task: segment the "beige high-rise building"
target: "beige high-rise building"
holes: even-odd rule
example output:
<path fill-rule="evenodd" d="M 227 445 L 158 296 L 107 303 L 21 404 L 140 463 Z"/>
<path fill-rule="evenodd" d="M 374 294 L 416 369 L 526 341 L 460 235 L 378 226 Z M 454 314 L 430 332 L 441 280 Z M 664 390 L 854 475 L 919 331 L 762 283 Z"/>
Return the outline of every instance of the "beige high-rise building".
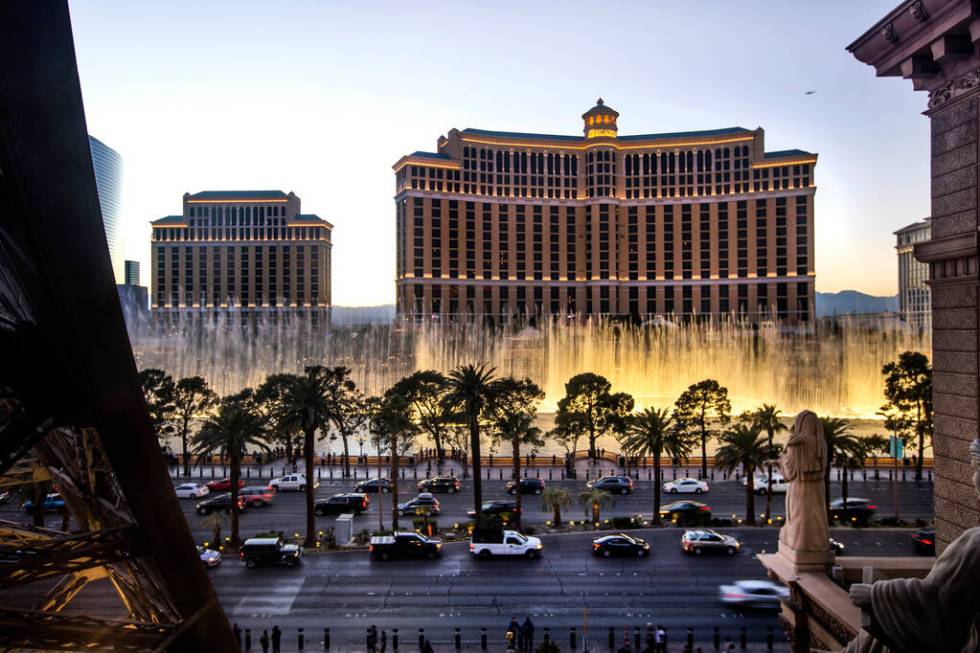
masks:
<path fill-rule="evenodd" d="M 418 318 L 459 314 L 491 316 L 495 319 L 540 315 L 687 316 L 733 316 L 748 319 L 810 320 L 814 311 L 814 169 L 818 155 L 799 150 L 765 152 L 763 130 L 737 127 L 705 131 L 619 136 L 618 113 L 601 100 L 583 116 L 583 137 L 455 128 L 438 140 L 436 152 L 414 152 L 396 162 L 397 304 L 399 316 Z"/>
<path fill-rule="evenodd" d="M 929 275 L 929 264 L 916 260 L 914 253 L 914 244 L 929 241 L 931 236 L 930 218 L 926 218 L 894 232 L 897 240 L 896 247 L 898 262 L 898 283 L 899 313 L 906 322 L 914 327 L 928 329 L 931 325 L 931 293 L 928 285 Z"/>
<path fill-rule="evenodd" d="M 316 215 L 300 213 L 300 197 L 280 191 L 205 191 L 183 196 L 183 213 L 152 221 L 151 286 L 152 309 L 156 313 L 183 311 L 210 312 L 232 308 L 254 312 L 327 311 L 331 304 L 331 224 Z"/>

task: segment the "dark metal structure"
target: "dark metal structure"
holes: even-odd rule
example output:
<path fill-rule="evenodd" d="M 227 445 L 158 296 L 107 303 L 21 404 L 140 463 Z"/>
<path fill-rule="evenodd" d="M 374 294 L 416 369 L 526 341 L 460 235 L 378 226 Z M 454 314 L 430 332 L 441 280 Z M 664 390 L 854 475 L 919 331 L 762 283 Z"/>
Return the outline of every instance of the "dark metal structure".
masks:
<path fill-rule="evenodd" d="M 67 2 L 63 0 L 11 0 L 0 3 L 0 488 L 50 481 L 64 497 L 76 531 L 70 532 L 0 521 L 0 591 L 37 583 L 44 597 L 30 610 L 16 610 L 0 602 L 0 649 L 232 651 L 239 649 L 201 563 L 177 500 L 142 396 L 111 269 L 88 142 Z M 60 613 L 89 582 L 106 579 L 119 595 L 121 622 Z"/>

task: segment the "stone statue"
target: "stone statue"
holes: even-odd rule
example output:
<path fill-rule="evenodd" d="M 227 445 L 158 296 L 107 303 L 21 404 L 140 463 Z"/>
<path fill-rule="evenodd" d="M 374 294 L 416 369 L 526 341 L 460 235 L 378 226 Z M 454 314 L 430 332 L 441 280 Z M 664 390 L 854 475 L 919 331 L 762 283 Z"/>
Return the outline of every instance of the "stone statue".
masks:
<path fill-rule="evenodd" d="M 904 578 L 878 581 L 873 584 L 853 584 L 850 590 L 851 600 L 862 609 L 869 621 L 856 639 L 849 643 L 842 653 L 980 653 L 980 526 L 967 530 L 947 547 L 924 579 Z M 980 498 L 980 440 L 976 440 L 970 448 L 974 485 Z"/>
<path fill-rule="evenodd" d="M 786 522 L 779 532 L 779 553 L 789 559 L 798 570 L 812 570 L 824 568 L 834 560 L 830 549 L 827 511 L 824 482 L 827 462 L 827 448 L 820 421 L 814 412 L 806 410 L 799 413 L 795 420 L 791 436 L 780 458 L 780 467 L 784 477 L 790 484 L 786 499 Z"/>

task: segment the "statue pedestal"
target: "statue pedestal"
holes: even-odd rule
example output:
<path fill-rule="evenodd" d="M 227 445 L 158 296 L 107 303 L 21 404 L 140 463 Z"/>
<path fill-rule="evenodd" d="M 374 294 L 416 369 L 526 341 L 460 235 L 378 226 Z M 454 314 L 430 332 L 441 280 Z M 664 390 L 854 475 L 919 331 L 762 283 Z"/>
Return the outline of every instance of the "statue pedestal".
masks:
<path fill-rule="evenodd" d="M 835 561 L 835 554 L 829 549 L 821 551 L 798 551 L 780 542 L 778 548 L 776 555 L 784 559 L 797 573 L 804 572 L 827 572 Z"/>

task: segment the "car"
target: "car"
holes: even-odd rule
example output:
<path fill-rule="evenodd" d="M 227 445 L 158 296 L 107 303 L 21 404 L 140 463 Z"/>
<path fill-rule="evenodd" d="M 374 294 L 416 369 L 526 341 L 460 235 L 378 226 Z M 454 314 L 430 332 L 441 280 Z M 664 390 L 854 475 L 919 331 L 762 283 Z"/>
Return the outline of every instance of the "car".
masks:
<path fill-rule="evenodd" d="M 275 495 L 275 491 L 270 487 L 264 486 L 248 486 L 239 490 L 239 496 L 244 498 L 245 504 L 249 507 L 261 507 L 270 505 Z"/>
<path fill-rule="evenodd" d="M 759 495 L 765 495 L 769 492 L 774 494 L 788 492 L 789 484 L 785 479 L 780 472 L 774 470 L 772 477 L 772 484 L 771 488 L 768 487 L 769 483 L 768 472 L 759 472 L 753 475 L 754 492 Z M 743 478 L 741 482 L 743 486 L 747 485 L 747 478 Z"/>
<path fill-rule="evenodd" d="M 601 536 L 592 541 L 593 555 L 605 557 L 622 556 L 644 557 L 650 555 L 650 545 L 645 540 L 622 533 Z"/>
<path fill-rule="evenodd" d="M 219 551 L 212 549 L 207 549 L 201 546 L 197 546 L 197 550 L 201 561 L 205 568 L 212 568 L 217 566 L 221 563 L 222 557 L 221 553 Z"/>
<path fill-rule="evenodd" d="M 225 512 L 230 513 L 232 504 L 230 493 L 225 493 L 210 498 L 198 503 L 195 508 L 197 513 L 201 515 L 211 514 L 213 512 Z M 238 496 L 238 513 L 243 512 L 246 507 L 244 497 Z"/>
<path fill-rule="evenodd" d="M 175 493 L 178 498 L 202 498 L 206 496 L 211 492 L 207 485 L 195 483 L 184 483 L 175 487 Z"/>
<path fill-rule="evenodd" d="M 329 515 L 350 514 L 359 514 L 368 509 L 370 502 L 368 496 L 362 493 L 340 493 L 332 496 L 326 499 L 320 499 L 315 502 L 314 507 L 315 514 L 319 516 Z"/>
<path fill-rule="evenodd" d="M 209 481 L 207 484 L 207 488 L 211 491 L 230 491 L 232 484 L 230 478 L 227 477 L 222 479 Z M 238 488 L 241 488 L 245 486 L 245 481 L 242 479 L 238 479 Z"/>
<path fill-rule="evenodd" d="M 703 503 L 691 500 L 684 500 L 671 503 L 661 507 L 659 514 L 662 519 L 666 519 L 679 524 L 691 524 L 708 522 L 711 518 L 711 508 Z"/>
<path fill-rule="evenodd" d="M 927 528 L 919 530 L 912 535 L 913 546 L 915 553 L 922 555 L 935 555 L 935 528 Z"/>
<path fill-rule="evenodd" d="M 263 564 L 283 564 L 287 566 L 294 566 L 300 561 L 303 552 L 302 548 L 295 544 L 285 544 L 281 538 L 249 538 L 242 546 L 240 550 L 240 558 L 248 568 L 254 568 Z"/>
<path fill-rule="evenodd" d="M 539 538 L 528 536 L 513 530 L 491 529 L 474 529 L 471 535 L 469 551 L 474 558 L 485 559 L 495 556 L 522 556 L 533 559 L 539 557 L 543 548 L 543 544 Z"/>
<path fill-rule="evenodd" d="M 64 512 L 66 509 L 66 505 L 62 496 L 58 493 L 48 493 L 42 501 L 42 512 Z M 33 514 L 34 508 L 33 500 L 29 500 L 24 503 L 22 507 L 27 514 Z"/>
<path fill-rule="evenodd" d="M 839 498 L 830 503 L 830 512 L 831 520 L 839 522 L 850 523 L 856 526 L 865 526 L 869 524 L 876 510 L 876 505 L 871 504 L 869 500 L 860 498 L 851 498 L 849 497 L 845 506 L 843 499 Z"/>
<path fill-rule="evenodd" d="M 372 559 L 387 560 L 393 558 L 434 558 L 441 555 L 442 547 L 441 540 L 430 538 L 415 532 L 408 533 L 402 532 L 397 532 L 392 535 L 371 537 L 369 548 L 369 553 Z"/>
<path fill-rule="evenodd" d="M 0 491 L 0 505 L 8 503 L 11 497 L 11 491 Z"/>
<path fill-rule="evenodd" d="M 732 583 L 719 586 L 719 598 L 723 604 L 733 607 L 779 609 L 782 600 L 790 597 L 788 588 L 768 580 L 737 580 Z"/>
<path fill-rule="evenodd" d="M 845 545 L 843 543 L 832 538 L 829 539 L 830 548 L 834 553 L 836 555 L 842 555 L 845 549 Z"/>
<path fill-rule="evenodd" d="M 605 476 L 586 483 L 587 487 L 603 490 L 615 494 L 627 495 L 633 493 L 633 480 L 626 476 Z"/>
<path fill-rule="evenodd" d="M 431 493 L 440 492 L 452 494 L 457 493 L 461 490 L 461 484 L 459 479 L 455 477 L 433 477 L 435 478 L 423 479 L 417 483 L 417 490 L 420 492 L 427 492 Z"/>
<path fill-rule="evenodd" d="M 511 500 L 494 500 L 486 502 L 481 505 L 481 511 L 483 514 L 500 515 L 510 513 L 516 513 L 520 512 L 517 507 L 515 502 Z M 475 517 L 476 513 L 475 509 L 471 509 L 466 513 L 470 517 Z"/>
<path fill-rule="evenodd" d="M 296 474 L 289 474 L 270 481 L 269 486 L 276 491 L 296 491 L 305 492 L 308 485 L 305 474 L 298 473 Z M 319 486 L 319 482 L 314 480 L 311 487 L 316 490 Z"/>
<path fill-rule="evenodd" d="M 390 480 L 385 478 L 372 478 L 360 482 L 355 485 L 355 492 L 362 493 L 379 493 L 377 492 L 390 493 L 392 490 L 392 485 Z"/>
<path fill-rule="evenodd" d="M 736 538 L 707 529 L 686 530 L 681 539 L 681 546 L 683 551 L 699 556 L 705 553 L 721 553 L 731 556 L 736 554 L 742 546 Z"/>
<path fill-rule="evenodd" d="M 541 495 L 545 487 L 545 480 L 537 478 L 523 478 L 518 481 L 512 480 L 507 482 L 505 489 L 508 494 L 515 495 L 519 492 L 522 494 L 528 494 Z"/>
<path fill-rule="evenodd" d="M 683 478 L 672 481 L 663 484 L 663 490 L 668 493 L 672 494 L 683 493 L 688 493 L 701 494 L 709 491 L 709 486 L 707 482 L 692 478 Z"/>
<path fill-rule="evenodd" d="M 419 509 L 423 510 L 428 509 L 429 515 L 436 515 L 440 514 L 440 505 L 438 500 L 430 493 L 420 493 L 418 496 L 406 502 L 398 503 L 398 515 L 415 515 Z"/>

